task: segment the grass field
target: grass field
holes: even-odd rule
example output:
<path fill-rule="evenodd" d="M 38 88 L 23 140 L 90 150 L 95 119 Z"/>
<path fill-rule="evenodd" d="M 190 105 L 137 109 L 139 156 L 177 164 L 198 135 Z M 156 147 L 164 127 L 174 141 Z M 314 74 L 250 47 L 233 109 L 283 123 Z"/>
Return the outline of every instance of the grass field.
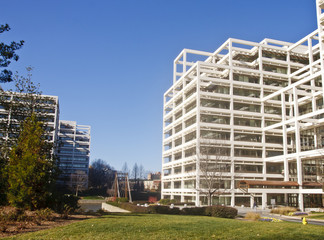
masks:
<path fill-rule="evenodd" d="M 316 219 L 320 219 L 324 220 L 324 213 L 313 213 L 307 218 Z"/>
<path fill-rule="evenodd" d="M 104 200 L 104 197 L 98 196 L 85 196 L 80 199 L 89 200 Z"/>
<path fill-rule="evenodd" d="M 166 215 L 124 214 L 113 214 L 104 216 L 100 218 L 86 220 L 65 226 L 37 232 L 10 237 L 16 239 L 119 239 L 151 239 L 246 239 L 324 239 L 324 226 L 304 225 L 297 223 L 292 223 L 284 222 L 280 223 L 262 222 L 254 222 L 199 216 Z"/>

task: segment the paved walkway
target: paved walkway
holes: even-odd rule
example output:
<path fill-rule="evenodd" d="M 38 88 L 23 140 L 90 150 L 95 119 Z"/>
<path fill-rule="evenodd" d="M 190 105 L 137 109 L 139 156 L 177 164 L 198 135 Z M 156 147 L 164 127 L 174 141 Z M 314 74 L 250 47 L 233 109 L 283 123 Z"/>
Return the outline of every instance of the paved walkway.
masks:
<path fill-rule="evenodd" d="M 128 213 L 131 212 L 124 209 L 114 206 L 111 205 L 106 203 L 102 203 L 102 209 L 109 212 L 120 213 Z"/>

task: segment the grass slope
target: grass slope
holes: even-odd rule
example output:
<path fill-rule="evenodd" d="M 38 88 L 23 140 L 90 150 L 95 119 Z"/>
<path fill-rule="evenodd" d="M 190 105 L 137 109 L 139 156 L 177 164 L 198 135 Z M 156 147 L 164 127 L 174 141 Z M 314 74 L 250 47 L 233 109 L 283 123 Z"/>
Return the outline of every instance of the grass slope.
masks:
<path fill-rule="evenodd" d="M 324 219 L 324 213 L 312 213 L 311 215 L 306 218 L 317 219 Z"/>
<path fill-rule="evenodd" d="M 15 239 L 133 239 L 194 239 L 304 239 L 324 239 L 324 231 L 323 226 L 306 225 L 284 222 L 280 223 L 258 222 L 252 222 L 217 218 L 202 216 L 161 215 L 130 214 L 115 214 L 111 215 L 107 215 L 97 219 L 89 219 L 66 226 L 12 237 Z"/>

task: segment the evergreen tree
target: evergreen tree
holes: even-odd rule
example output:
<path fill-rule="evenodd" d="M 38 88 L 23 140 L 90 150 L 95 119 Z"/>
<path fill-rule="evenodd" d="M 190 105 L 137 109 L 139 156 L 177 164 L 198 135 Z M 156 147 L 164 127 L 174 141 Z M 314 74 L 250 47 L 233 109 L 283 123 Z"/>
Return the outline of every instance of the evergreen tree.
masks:
<path fill-rule="evenodd" d="M 11 90 L 5 91 L 0 88 L 0 107 L 6 110 L 4 113 L 0 114 L 0 205 L 8 204 L 6 199 L 8 187 L 8 174 L 6 169 L 8 165 L 10 149 L 16 145 L 20 134 L 21 126 L 25 119 L 35 113 L 38 119 L 46 122 L 47 117 L 51 116 L 42 110 L 52 107 L 46 101 L 50 102 L 50 99 L 42 96 L 38 84 L 33 83 L 32 78 L 32 67 L 27 67 L 27 76 L 21 76 L 17 73 L 14 77 L 15 87 L 14 91 Z"/>
<path fill-rule="evenodd" d="M 45 141 L 43 124 L 37 120 L 36 115 L 32 113 L 32 116 L 27 118 L 22 125 L 22 129 L 17 143 L 11 150 L 9 158 L 9 163 L 7 168 L 8 176 L 8 200 L 11 205 L 28 209 L 38 209 L 43 207 L 47 207 L 48 200 L 51 194 L 51 188 L 55 182 L 57 171 L 55 161 L 51 155 L 51 144 Z"/>

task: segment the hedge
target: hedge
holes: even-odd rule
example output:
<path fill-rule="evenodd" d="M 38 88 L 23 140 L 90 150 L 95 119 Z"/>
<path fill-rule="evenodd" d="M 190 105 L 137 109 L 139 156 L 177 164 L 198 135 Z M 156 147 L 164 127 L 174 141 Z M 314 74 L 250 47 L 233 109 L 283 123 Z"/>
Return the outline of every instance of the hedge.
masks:
<path fill-rule="evenodd" d="M 149 209 L 145 207 L 138 206 L 130 203 L 122 202 L 120 204 L 119 202 L 119 207 L 132 212 L 137 213 L 149 213 Z"/>
<path fill-rule="evenodd" d="M 216 205 L 218 206 L 212 206 L 206 207 L 205 214 L 208 216 L 224 218 L 234 218 L 236 217 L 238 212 L 236 208 L 228 207 L 224 206 L 220 206 Z"/>
<path fill-rule="evenodd" d="M 149 213 L 158 214 L 171 214 L 176 215 L 181 213 L 180 209 L 176 207 L 171 208 L 168 206 L 166 206 L 152 205 L 148 207 L 149 211 Z"/>
<path fill-rule="evenodd" d="M 203 216 L 206 215 L 206 207 L 192 207 L 190 208 L 184 208 L 181 210 L 181 214 L 184 215 L 199 215 Z"/>
<path fill-rule="evenodd" d="M 117 206 L 127 210 L 136 213 L 140 213 L 163 214 L 170 214 L 179 215 L 177 214 L 186 215 L 193 215 L 208 216 L 224 218 L 235 218 L 237 215 L 237 209 L 230 207 L 222 206 L 218 205 L 206 207 L 198 207 L 184 208 L 181 210 L 177 207 L 170 208 L 169 206 L 155 205 L 150 205 L 149 207 L 145 207 L 134 205 L 135 204 L 121 202 Z"/>

